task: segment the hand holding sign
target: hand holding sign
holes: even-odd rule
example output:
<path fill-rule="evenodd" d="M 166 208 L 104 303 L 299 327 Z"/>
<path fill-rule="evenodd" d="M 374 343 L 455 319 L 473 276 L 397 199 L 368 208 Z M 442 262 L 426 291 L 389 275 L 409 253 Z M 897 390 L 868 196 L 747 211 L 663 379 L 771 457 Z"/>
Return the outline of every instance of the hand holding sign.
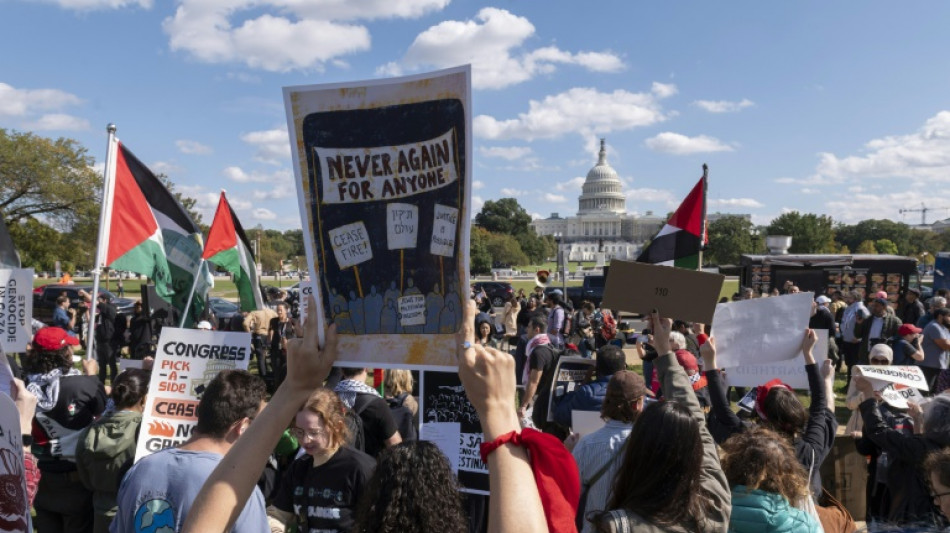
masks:
<path fill-rule="evenodd" d="M 653 344 L 658 354 L 663 355 L 671 352 L 669 337 L 672 330 L 672 320 L 668 318 L 662 318 L 655 309 L 649 316 L 650 326 L 654 337 Z"/>

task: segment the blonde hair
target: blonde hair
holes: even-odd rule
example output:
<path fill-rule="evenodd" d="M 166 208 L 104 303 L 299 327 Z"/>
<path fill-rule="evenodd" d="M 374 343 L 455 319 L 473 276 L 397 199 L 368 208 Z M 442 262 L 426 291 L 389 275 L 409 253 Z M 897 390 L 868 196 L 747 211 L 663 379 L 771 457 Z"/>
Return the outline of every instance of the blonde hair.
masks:
<path fill-rule="evenodd" d="M 385 369 L 384 386 L 387 395 L 395 397 L 403 393 L 412 393 L 414 382 L 411 372 L 409 370 L 395 369 Z"/>

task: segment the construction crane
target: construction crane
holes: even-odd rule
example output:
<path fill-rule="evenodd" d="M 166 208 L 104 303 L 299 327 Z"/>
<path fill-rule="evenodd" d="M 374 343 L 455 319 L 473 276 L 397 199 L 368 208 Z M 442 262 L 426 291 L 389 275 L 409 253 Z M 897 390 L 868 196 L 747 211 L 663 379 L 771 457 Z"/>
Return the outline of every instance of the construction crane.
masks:
<path fill-rule="evenodd" d="M 950 209 L 950 207 L 926 207 L 925 204 L 921 203 L 921 208 L 908 208 L 900 209 L 898 213 L 902 214 L 910 212 L 921 212 L 921 225 L 927 225 L 926 217 L 928 211 Z"/>

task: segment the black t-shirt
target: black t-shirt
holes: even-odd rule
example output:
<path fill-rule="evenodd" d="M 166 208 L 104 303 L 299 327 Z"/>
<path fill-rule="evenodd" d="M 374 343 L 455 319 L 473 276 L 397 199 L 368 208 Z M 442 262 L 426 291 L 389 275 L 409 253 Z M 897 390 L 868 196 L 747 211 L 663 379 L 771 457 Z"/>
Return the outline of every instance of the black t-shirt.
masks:
<path fill-rule="evenodd" d="M 891 345 L 893 350 L 893 358 L 892 365 L 898 366 L 907 365 L 914 365 L 917 363 L 911 356 L 918 351 L 916 347 L 901 337 L 893 337 Z"/>
<path fill-rule="evenodd" d="M 107 398 L 103 385 L 96 376 L 72 375 L 59 378 L 59 395 L 53 408 L 46 412 L 37 414 L 34 420 L 32 435 L 34 439 L 33 452 L 37 459 L 41 470 L 52 472 L 67 472 L 76 470 L 75 462 L 61 457 L 66 452 L 71 456 L 79 433 L 93 422 L 105 409 Z"/>
<path fill-rule="evenodd" d="M 833 333 L 835 330 L 835 322 L 834 317 L 828 309 L 822 306 L 819 306 L 815 315 L 810 318 L 808 327 L 811 329 L 824 329 L 829 330 L 829 337 L 834 337 Z"/>
<path fill-rule="evenodd" d="M 375 460 L 366 454 L 345 446 L 339 449 L 325 464 L 315 467 L 311 456 L 305 455 L 293 462 L 284 476 L 273 503 L 278 510 L 294 513 L 298 531 L 333 531 L 348 532 L 354 524 L 355 507 L 376 466 Z"/>
<path fill-rule="evenodd" d="M 538 398 L 534 406 L 532 418 L 535 423 L 538 427 L 543 427 L 547 420 L 547 413 L 551 386 L 557 359 L 554 351 L 547 345 L 541 345 L 534 348 L 529 358 L 529 370 L 541 370 L 541 379 L 537 391 Z"/>
<path fill-rule="evenodd" d="M 357 393 L 354 405 L 354 411 L 358 412 L 363 423 L 364 443 L 364 452 L 374 458 L 386 447 L 385 441 L 394 435 L 398 430 L 388 404 L 383 398 L 370 394 Z"/>

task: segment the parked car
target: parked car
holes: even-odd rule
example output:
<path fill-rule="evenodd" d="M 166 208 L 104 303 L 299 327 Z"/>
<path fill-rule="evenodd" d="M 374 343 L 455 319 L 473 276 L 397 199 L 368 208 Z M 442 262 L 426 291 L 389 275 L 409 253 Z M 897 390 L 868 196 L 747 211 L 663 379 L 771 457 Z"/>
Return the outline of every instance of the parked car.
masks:
<path fill-rule="evenodd" d="M 81 286 L 73 284 L 51 284 L 40 287 L 40 291 L 34 290 L 33 318 L 48 324 L 51 323 L 53 311 L 56 306 L 56 301 L 61 294 L 65 293 L 70 300 L 70 308 L 77 309 L 80 305 L 79 290 L 92 294 L 93 286 Z M 100 288 L 99 292 L 109 295 L 118 312 L 130 317 L 133 313 L 135 300 L 130 298 L 117 298 L 110 291 Z"/>
<path fill-rule="evenodd" d="M 503 307 L 509 296 L 513 294 L 514 290 L 511 284 L 506 282 L 487 281 L 483 282 L 477 282 L 473 284 L 474 293 L 479 294 L 483 289 L 491 301 L 493 307 Z"/>
<path fill-rule="evenodd" d="M 240 306 L 237 304 L 228 300 L 218 297 L 210 297 L 208 300 L 209 305 L 217 318 L 219 325 L 229 322 L 232 317 L 241 313 Z"/>

